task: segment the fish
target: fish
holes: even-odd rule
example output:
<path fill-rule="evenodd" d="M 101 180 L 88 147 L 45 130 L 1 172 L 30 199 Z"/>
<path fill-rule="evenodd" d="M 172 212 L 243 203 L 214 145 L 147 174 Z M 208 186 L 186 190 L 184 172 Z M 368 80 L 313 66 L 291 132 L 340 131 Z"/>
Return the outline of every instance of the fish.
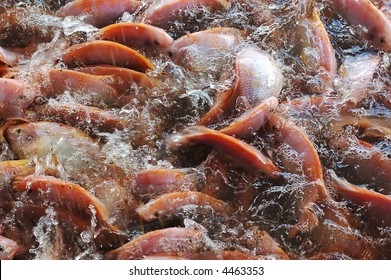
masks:
<path fill-rule="evenodd" d="M 301 196 L 296 205 L 296 211 L 298 215 L 298 224 L 291 229 L 290 236 L 294 236 L 301 231 L 310 231 L 318 226 L 319 223 L 318 218 L 313 211 L 313 207 L 318 203 L 328 199 L 329 195 L 325 186 L 321 162 L 318 154 L 307 134 L 299 127 L 296 124 L 277 113 L 271 115 L 265 129 L 275 135 L 281 149 L 278 154 L 281 160 L 281 164 L 286 172 L 293 174 L 297 174 L 304 179 L 304 184 Z"/>
<path fill-rule="evenodd" d="M 22 211 L 27 216 L 37 221 L 41 217 L 45 215 L 45 210 L 48 206 L 48 202 L 53 203 L 57 218 L 61 223 L 68 224 L 79 233 L 89 230 L 95 232 L 94 237 L 98 247 L 102 249 L 106 248 L 106 250 L 117 247 L 123 244 L 126 236 L 126 234 L 115 227 L 109 222 L 109 213 L 103 203 L 94 196 L 79 185 L 49 176 L 39 175 L 29 175 L 14 180 L 12 184 L 12 189 L 16 192 L 21 195 L 21 199 L 24 203 Z"/>
<path fill-rule="evenodd" d="M 146 195 L 150 198 L 159 195 L 167 193 L 183 191 L 195 191 L 196 189 L 197 174 L 191 170 L 185 169 L 147 169 L 139 172 L 135 174 L 134 178 L 135 184 L 131 191 L 138 196 L 144 196 Z"/>
<path fill-rule="evenodd" d="M 219 66 L 225 66 L 229 58 L 228 54 L 236 49 L 240 43 L 243 43 L 246 36 L 246 32 L 235 28 L 219 27 L 209 29 L 184 35 L 173 42 L 167 52 L 167 54 L 173 62 L 189 70 L 195 71 L 210 72 L 212 67 L 216 68 L 214 72 L 218 72 L 220 68 Z"/>
<path fill-rule="evenodd" d="M 337 92 L 343 99 L 347 106 L 355 108 L 359 102 L 368 96 L 368 92 L 370 89 L 371 85 L 375 72 L 375 70 L 379 63 L 381 58 L 379 55 L 371 53 L 366 53 L 356 56 L 346 57 L 343 63 L 338 70 L 339 78 L 336 82 L 336 88 Z"/>
<path fill-rule="evenodd" d="M 343 18 L 347 20 L 350 25 L 357 27 L 359 36 L 366 40 L 378 50 L 386 51 L 386 52 L 391 50 L 391 22 L 384 13 L 373 5 L 371 1 L 361 0 L 333 0 L 331 2 L 336 12 L 342 15 Z"/>
<path fill-rule="evenodd" d="M 158 0 L 151 4 L 139 17 L 140 22 L 142 22 L 163 28 L 169 27 L 172 22 L 178 19 L 192 17 L 186 14 L 185 12 L 196 7 L 203 7 L 210 11 L 227 10 L 231 6 L 229 2 L 225 0 L 186 0 L 184 1 L 180 0 Z"/>
<path fill-rule="evenodd" d="M 231 211 L 229 205 L 222 201 L 214 198 L 203 193 L 199 192 L 187 191 L 182 192 L 174 192 L 162 195 L 156 198 L 151 200 L 144 205 L 136 209 L 137 214 L 143 222 L 149 222 L 156 219 L 165 219 L 165 218 L 176 214 L 180 211 L 184 211 L 185 213 L 190 210 L 191 211 L 195 207 L 212 208 L 216 213 L 224 216 L 228 215 Z"/>
<path fill-rule="evenodd" d="M 259 104 L 262 101 L 273 96 L 277 98 L 282 90 L 284 78 L 282 73 L 276 62 L 271 55 L 256 47 L 248 47 L 241 50 L 236 56 L 235 64 L 237 77 L 234 90 L 235 94 L 232 96 L 237 96 L 236 101 L 236 109 L 244 111 L 252 108 Z"/>
<path fill-rule="evenodd" d="M 363 140 L 358 139 L 357 136 L 345 132 L 341 132 L 331 139 L 329 143 L 330 147 L 334 149 L 338 158 L 340 169 L 343 170 L 349 171 L 349 175 L 347 178 L 353 182 L 361 184 L 364 183 L 372 185 L 376 190 L 384 194 L 391 194 L 391 182 L 389 177 L 391 173 L 391 159 L 377 147 Z"/>
<path fill-rule="evenodd" d="M 148 70 L 154 70 L 155 67 L 150 60 L 135 50 L 118 43 L 104 40 L 95 40 L 84 43 L 76 44 L 68 48 L 62 56 L 62 61 L 67 65 L 72 67 L 78 66 L 95 65 L 104 64 L 133 69 L 137 71 L 144 72 Z"/>
<path fill-rule="evenodd" d="M 218 93 L 210 109 L 200 120 L 197 124 L 206 126 L 216 122 L 224 116 L 230 115 L 235 111 L 242 115 L 246 110 L 251 110 L 261 102 L 270 97 L 278 98 L 283 86 L 283 75 L 274 59 L 267 53 L 256 47 L 246 47 L 237 53 L 235 62 L 236 74 L 236 79 L 233 87 Z"/>
<path fill-rule="evenodd" d="M 379 193 L 378 192 L 354 185 L 338 177 L 334 170 L 329 170 L 328 173 L 331 185 L 334 191 L 341 200 L 347 201 L 355 206 L 360 208 L 359 212 L 360 218 L 364 220 L 366 224 L 366 226 L 371 227 L 371 233 L 376 232 L 379 234 L 380 229 L 391 225 L 391 219 L 388 214 L 390 212 L 391 204 L 391 199 L 389 196 Z"/>
<path fill-rule="evenodd" d="M 21 80 L 15 79 L 4 78 L 0 78 L 0 119 L 4 119 L 18 117 L 23 117 L 26 108 L 35 100 L 37 93 L 34 89 Z"/>
<path fill-rule="evenodd" d="M 109 211 L 113 224 L 123 229 L 132 223 L 134 211 L 138 204 L 131 194 L 124 187 L 127 181 L 127 176 L 121 168 L 114 164 L 104 162 L 107 159 L 102 151 L 99 143 L 81 131 L 73 127 L 59 123 L 43 121 L 44 122 L 28 123 L 18 125 L 10 126 L 5 130 L 5 137 L 11 148 L 19 159 L 23 159 L 36 157 L 38 161 L 43 167 L 52 166 L 55 170 L 61 174 L 62 178 L 76 182 L 86 189 L 94 192 L 95 196 L 105 204 Z"/>
<path fill-rule="evenodd" d="M 4 103 L 11 106 L 17 106 L 23 109 L 28 107 L 34 100 L 36 96 L 34 89 L 21 80 L 15 79 L 4 78 L 0 78 L 0 102 Z"/>
<path fill-rule="evenodd" d="M 105 27 L 100 30 L 97 36 L 99 39 L 117 42 L 132 48 L 140 49 L 161 50 L 165 50 L 169 48 L 173 43 L 173 38 L 163 29 L 148 24 L 138 23 L 123 22 L 121 23 L 116 23 Z"/>
<path fill-rule="evenodd" d="M 94 107 L 86 106 L 79 104 L 72 104 L 68 102 L 61 102 L 54 99 L 49 99 L 45 104 L 37 104 L 30 108 L 34 110 L 38 121 L 48 121 L 48 120 L 62 123 L 70 125 L 84 131 L 91 131 L 108 132 L 112 133 L 117 130 L 124 130 L 126 124 L 119 116 L 112 112 Z"/>
<path fill-rule="evenodd" d="M 299 17 L 292 33 L 293 48 L 293 52 L 298 55 L 305 68 L 304 73 L 310 77 L 309 85 L 304 87 L 312 93 L 317 93 L 332 92 L 334 88 L 334 80 L 337 75 L 337 62 L 334 49 L 327 32 L 322 22 L 319 17 L 318 13 L 314 6 L 312 0 L 299 0 Z"/>
<path fill-rule="evenodd" d="M 61 7 L 55 14 L 60 17 L 74 16 L 82 18 L 83 21 L 92 25 L 99 28 L 110 24 L 114 22 L 120 18 L 125 12 L 133 13 L 137 11 L 141 6 L 141 2 L 137 0 L 113 0 L 109 1 L 99 0 L 74 0 Z"/>
<path fill-rule="evenodd" d="M 199 251 L 204 247 L 203 240 L 203 233 L 197 230 L 185 228 L 167 228 L 153 231 L 141 235 L 135 238 L 128 243 L 114 250 L 108 252 L 104 255 L 104 259 L 130 260 L 141 259 L 145 256 L 155 254 L 181 252 L 194 253 Z"/>
<path fill-rule="evenodd" d="M 272 96 L 260 102 L 260 104 L 244 113 L 227 126 L 220 130 L 221 134 L 222 133 L 240 138 L 247 137 L 252 134 L 257 132 L 261 127 L 265 125 L 271 113 L 277 108 L 278 104 L 278 100 L 276 97 Z"/>
<path fill-rule="evenodd" d="M 0 260 L 12 260 L 17 252 L 18 250 L 18 246 L 16 242 L 12 240 L 0 235 Z"/>
<path fill-rule="evenodd" d="M 42 12 L 41 12 L 35 7 L 26 8 L 17 6 L 7 8 L 4 12 L 0 12 L 0 46 L 10 48 L 23 48 L 31 46 L 35 44 L 50 42 L 52 37 L 54 36 L 54 28 L 41 19 Z"/>
<path fill-rule="evenodd" d="M 340 205 L 329 199 L 326 203 L 319 205 L 322 212 L 321 220 L 318 227 L 314 228 L 311 234 L 311 239 L 314 243 L 316 248 L 315 251 L 318 251 L 317 255 L 321 253 L 326 254 L 338 253 L 341 254 L 346 255 L 354 259 L 366 260 L 375 259 L 377 258 L 378 253 L 370 240 L 364 237 L 359 235 L 356 231 L 357 226 L 352 217 L 353 215 L 346 210 Z"/>
<path fill-rule="evenodd" d="M 275 166 L 275 164 L 260 151 L 254 147 L 242 141 L 235 138 L 202 126 L 187 127 L 180 135 L 172 135 L 167 144 L 170 149 L 176 149 L 182 146 L 200 144 L 209 146 L 217 150 L 222 155 L 227 156 L 232 159 L 234 159 L 234 162 L 239 165 L 246 168 L 250 168 L 258 172 L 263 173 L 268 177 L 272 179 L 276 179 L 279 178 L 279 168 Z"/>
<path fill-rule="evenodd" d="M 130 98 L 133 98 L 134 94 L 142 93 L 144 89 L 145 90 L 153 89 L 159 85 L 159 81 L 144 73 L 139 72 L 131 69 L 107 65 L 98 65 L 94 66 L 87 66 L 73 69 L 76 71 L 92 75 L 107 77 L 111 77 L 109 79 L 105 79 L 105 82 L 116 89 L 119 94 L 126 95 L 122 98 L 125 100 L 119 104 L 124 104 L 124 102 L 129 102 Z"/>
<path fill-rule="evenodd" d="M 178 260 L 257 260 L 262 259 L 262 257 L 253 255 L 249 253 L 246 253 L 238 251 L 228 251 L 230 250 L 223 251 L 219 251 L 207 251 L 195 253 L 180 253 L 182 252 L 169 253 L 153 254 L 144 256 L 143 260 L 165 260 L 169 259 Z"/>
<path fill-rule="evenodd" d="M 21 55 L 18 53 L 7 49 L 2 47 L 0 47 L 0 65 L 3 64 L 10 66 L 14 66 L 18 61 Z"/>
<path fill-rule="evenodd" d="M 44 91 L 46 96 L 55 98 L 67 91 L 78 101 L 84 105 L 103 108 L 111 106 L 120 107 L 126 104 L 128 100 L 121 100 L 121 94 L 110 84 L 111 76 L 98 76 L 67 69 L 51 69 L 49 72 L 50 86 Z"/>

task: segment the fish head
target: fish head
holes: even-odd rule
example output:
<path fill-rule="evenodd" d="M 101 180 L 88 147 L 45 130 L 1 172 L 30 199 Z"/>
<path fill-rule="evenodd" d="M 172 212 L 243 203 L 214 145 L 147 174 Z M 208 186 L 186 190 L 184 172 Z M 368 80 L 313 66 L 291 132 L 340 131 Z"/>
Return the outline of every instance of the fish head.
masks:
<path fill-rule="evenodd" d="M 158 28 L 156 28 L 151 32 L 150 36 L 146 36 L 145 47 L 151 47 L 165 50 L 169 49 L 172 45 L 174 41 L 173 38 L 162 29 Z"/>
<path fill-rule="evenodd" d="M 30 158 L 36 155 L 49 154 L 50 150 L 49 140 L 45 133 L 40 133 L 40 129 L 36 125 L 32 123 L 23 123 L 25 124 L 12 125 L 7 127 L 4 132 L 4 135 L 8 143 L 13 151 L 20 159 L 25 158 Z"/>

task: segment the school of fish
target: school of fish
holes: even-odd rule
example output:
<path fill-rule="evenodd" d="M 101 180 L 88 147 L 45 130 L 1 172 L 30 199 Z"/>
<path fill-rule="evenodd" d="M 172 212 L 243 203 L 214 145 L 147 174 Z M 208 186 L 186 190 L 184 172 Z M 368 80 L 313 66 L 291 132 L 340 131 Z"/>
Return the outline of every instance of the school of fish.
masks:
<path fill-rule="evenodd" d="M 202 259 L 207 260 L 306 259 L 310 260 L 391 259 L 391 0 L 381 0 L 99 0 L 7 1 L 0 3 L 0 259 Z"/>

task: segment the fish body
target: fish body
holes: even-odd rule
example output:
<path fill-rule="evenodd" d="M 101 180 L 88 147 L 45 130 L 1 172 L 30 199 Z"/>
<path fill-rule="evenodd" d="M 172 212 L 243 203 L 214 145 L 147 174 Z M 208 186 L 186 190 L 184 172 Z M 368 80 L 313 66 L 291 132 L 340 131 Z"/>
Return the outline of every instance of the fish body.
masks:
<path fill-rule="evenodd" d="M 248 47 L 239 52 L 236 57 L 236 67 L 237 77 L 235 90 L 238 97 L 236 103 L 238 108 L 239 107 L 250 109 L 259 104 L 259 102 L 273 96 L 278 98 L 283 85 L 283 75 L 276 62 L 269 54 L 257 48 L 252 47 Z"/>

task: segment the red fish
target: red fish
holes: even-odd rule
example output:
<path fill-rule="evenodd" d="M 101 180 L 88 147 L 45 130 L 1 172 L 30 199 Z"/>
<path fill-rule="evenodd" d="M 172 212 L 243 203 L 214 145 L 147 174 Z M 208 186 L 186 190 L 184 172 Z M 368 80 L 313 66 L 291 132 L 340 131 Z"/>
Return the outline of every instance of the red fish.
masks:
<path fill-rule="evenodd" d="M 316 202 L 322 201 L 329 197 L 328 193 L 325 187 L 324 183 L 322 167 L 317 151 L 305 132 L 299 127 L 291 121 L 278 114 L 274 114 L 270 118 L 266 128 L 273 133 L 279 143 L 279 149 L 283 149 L 279 153 L 280 159 L 285 170 L 291 173 L 300 175 L 306 182 L 302 191 L 302 197 L 297 204 L 297 212 L 299 216 L 299 222 L 291 232 L 290 235 L 294 235 L 299 231 L 310 231 L 318 225 L 318 217 L 313 213 L 312 208 Z"/>
<path fill-rule="evenodd" d="M 165 260 L 169 259 L 178 260 L 257 260 L 263 258 L 260 256 L 256 256 L 251 254 L 238 251 L 204 251 L 206 252 L 190 253 L 183 253 L 179 252 L 171 253 L 153 254 L 145 256 L 142 260 Z"/>
<path fill-rule="evenodd" d="M 264 125 L 265 125 L 272 112 L 277 108 L 278 104 L 278 99 L 272 96 L 263 101 L 261 101 L 259 105 L 251 109 L 244 113 L 238 118 L 234 120 L 231 124 L 224 128 L 220 130 L 220 132 L 229 135 L 233 135 L 236 137 L 245 137 L 250 135 L 256 132 Z"/>
<path fill-rule="evenodd" d="M 377 8 L 370 1 L 364 0 L 334 0 L 332 1 L 335 6 L 336 12 L 340 13 L 350 24 L 357 27 L 364 38 L 377 49 L 385 51 L 391 51 L 391 21 Z"/>
<path fill-rule="evenodd" d="M 132 192 L 139 196 L 148 195 L 148 197 L 161 194 L 168 193 L 175 191 L 194 191 L 196 187 L 195 184 L 196 178 L 196 174 L 184 169 L 151 169 L 138 172 L 135 176 L 135 185 Z"/>
<path fill-rule="evenodd" d="M 183 36 L 176 40 L 168 50 L 168 54 L 172 61 L 177 64 L 182 66 L 187 69 L 194 71 L 210 71 L 211 67 L 217 68 L 214 64 L 225 66 L 228 58 L 227 53 L 234 51 L 238 46 L 239 44 L 244 42 L 246 32 L 235 28 L 218 27 L 202 31 L 191 33 Z"/>
<path fill-rule="evenodd" d="M 313 77 L 310 82 L 310 85 L 305 87 L 311 92 L 318 93 L 329 92 L 333 90 L 333 82 L 337 72 L 337 63 L 333 46 L 332 45 L 327 32 L 316 10 L 313 6 L 312 0 L 301 0 L 299 4 L 300 6 L 299 12 L 301 14 L 292 36 L 292 40 L 294 44 L 294 52 L 298 54 L 305 67 L 305 74 Z"/>
<path fill-rule="evenodd" d="M 365 220 L 367 224 L 372 226 L 377 231 L 382 228 L 391 226 L 391 218 L 389 214 L 391 210 L 391 197 L 381 194 L 377 192 L 353 185 L 346 181 L 341 179 L 332 171 L 330 171 L 329 174 L 333 188 L 337 195 L 342 199 L 348 201 L 353 204 L 357 207 L 360 207 L 360 217 Z"/>
<path fill-rule="evenodd" d="M 150 6 L 141 14 L 140 19 L 146 23 L 164 28 L 171 22 L 179 18 L 181 14 L 184 16 L 184 11 L 190 10 L 191 8 L 198 7 L 204 7 L 211 11 L 216 10 L 225 10 L 230 7 L 230 3 L 225 0 L 162 0 L 158 0 Z"/>
<path fill-rule="evenodd" d="M 158 81 L 144 73 L 139 72 L 131 69 L 112 66 L 106 65 L 100 65 L 96 66 L 89 66 L 73 69 L 83 73 L 100 76 L 111 77 L 105 81 L 117 90 L 119 94 L 127 95 L 127 97 L 123 96 L 124 102 L 129 102 L 130 99 L 133 98 L 133 93 L 138 91 L 138 89 L 144 90 L 145 89 L 152 89 L 158 85 Z"/>
<path fill-rule="evenodd" d="M 49 176 L 39 176 L 32 175 L 16 179 L 12 184 L 13 190 L 21 195 L 21 199 L 24 203 L 22 209 L 23 213 L 38 222 L 40 217 L 45 215 L 45 211 L 48 206 L 48 202 L 52 203 L 58 218 L 64 225 L 70 223 L 74 230 L 80 233 L 87 230 L 96 231 L 94 239 L 99 247 L 104 248 L 110 247 L 114 244 L 120 245 L 123 239 L 126 235 L 110 224 L 108 211 L 101 201 L 84 189 L 78 185 Z"/>
<path fill-rule="evenodd" d="M 146 204 L 136 209 L 137 214 L 138 214 L 142 221 L 148 222 L 157 219 L 163 219 L 168 216 L 175 214 L 179 209 L 188 209 L 194 207 L 210 207 L 219 214 L 225 216 L 231 212 L 228 205 L 224 202 L 207 195 L 200 192 L 184 191 L 186 192 L 175 192 L 167 194 L 164 194 L 156 198 L 151 200 Z"/>
<path fill-rule="evenodd" d="M 121 100 L 121 95 L 110 83 L 110 76 L 99 76 L 87 74 L 73 70 L 63 69 L 52 69 L 49 71 L 50 87 L 44 91 L 47 91 L 48 96 L 56 97 L 63 94 L 64 92 L 69 91 L 71 95 L 75 97 L 75 99 L 84 105 L 96 107 L 106 107 L 104 106 L 120 107 L 126 104 L 127 100 Z"/>
<path fill-rule="evenodd" d="M 63 54 L 62 58 L 65 64 L 69 66 L 80 66 L 91 65 L 104 64 L 128 68 L 143 72 L 150 70 L 154 70 L 155 68 L 152 62 L 135 50 L 118 43 L 108 41 L 98 40 L 74 45 L 67 49 L 67 51 Z"/>
<path fill-rule="evenodd" d="M 22 117 L 26 108 L 33 102 L 36 96 L 36 92 L 22 81 L 16 79 L 0 78 L 0 119 L 3 119 L 15 117 Z"/>
<path fill-rule="evenodd" d="M 57 101 L 51 98 L 46 104 L 36 105 L 33 108 L 36 113 L 38 120 L 50 120 L 71 125 L 82 130 L 88 130 L 92 131 L 97 130 L 103 132 L 113 132 L 116 130 L 122 130 L 125 128 L 125 124 L 119 117 L 109 111 L 102 110 L 98 108 L 88 106 L 84 106 L 80 104 L 73 104 Z"/>
<path fill-rule="evenodd" d="M 158 230 L 146 233 L 134 239 L 128 243 L 114 250 L 110 251 L 105 254 L 105 259 L 116 259 L 129 260 L 140 259 L 148 255 L 165 253 L 184 252 L 191 253 L 198 252 L 203 246 L 203 235 L 200 231 L 184 228 L 166 228 L 164 229 Z"/>
<path fill-rule="evenodd" d="M 341 162 L 344 166 L 344 169 L 348 170 L 352 177 L 351 178 L 356 183 L 363 183 L 370 184 L 379 191 L 386 194 L 391 194 L 391 162 L 390 158 L 374 145 L 359 139 L 356 136 L 347 134 L 337 134 L 330 142 L 331 147 L 335 149 L 338 154 L 341 158 Z"/>
<path fill-rule="evenodd" d="M 12 260 L 17 252 L 18 251 L 18 247 L 17 243 L 12 240 L 7 238 L 0 235 L 0 260 Z"/>
<path fill-rule="evenodd" d="M 196 126 L 185 129 L 181 134 L 172 136 L 168 144 L 170 148 L 175 148 L 188 145 L 203 144 L 214 148 L 222 155 L 227 156 L 232 159 L 241 166 L 253 169 L 261 173 L 265 173 L 269 177 L 275 179 L 279 177 L 279 169 L 275 166 L 273 162 L 254 147 L 233 137 L 229 136 L 217 131 L 212 130 L 202 126 Z"/>
<path fill-rule="evenodd" d="M 105 40 L 114 41 L 125 45 L 129 47 L 145 49 L 164 50 L 171 46 L 173 39 L 162 29 L 148 24 L 138 23 L 131 23 L 127 22 L 125 23 L 118 23 L 110 25 L 100 30 L 99 35 L 98 35 L 100 39 Z"/>
<path fill-rule="evenodd" d="M 102 0 L 75 0 L 62 7 L 57 11 L 57 15 L 61 17 L 72 16 L 77 16 L 82 18 L 85 22 L 93 25 L 97 27 L 102 27 L 114 22 L 126 12 L 133 13 L 141 6 L 141 2 L 137 0 L 112 0 L 108 1 Z"/>

